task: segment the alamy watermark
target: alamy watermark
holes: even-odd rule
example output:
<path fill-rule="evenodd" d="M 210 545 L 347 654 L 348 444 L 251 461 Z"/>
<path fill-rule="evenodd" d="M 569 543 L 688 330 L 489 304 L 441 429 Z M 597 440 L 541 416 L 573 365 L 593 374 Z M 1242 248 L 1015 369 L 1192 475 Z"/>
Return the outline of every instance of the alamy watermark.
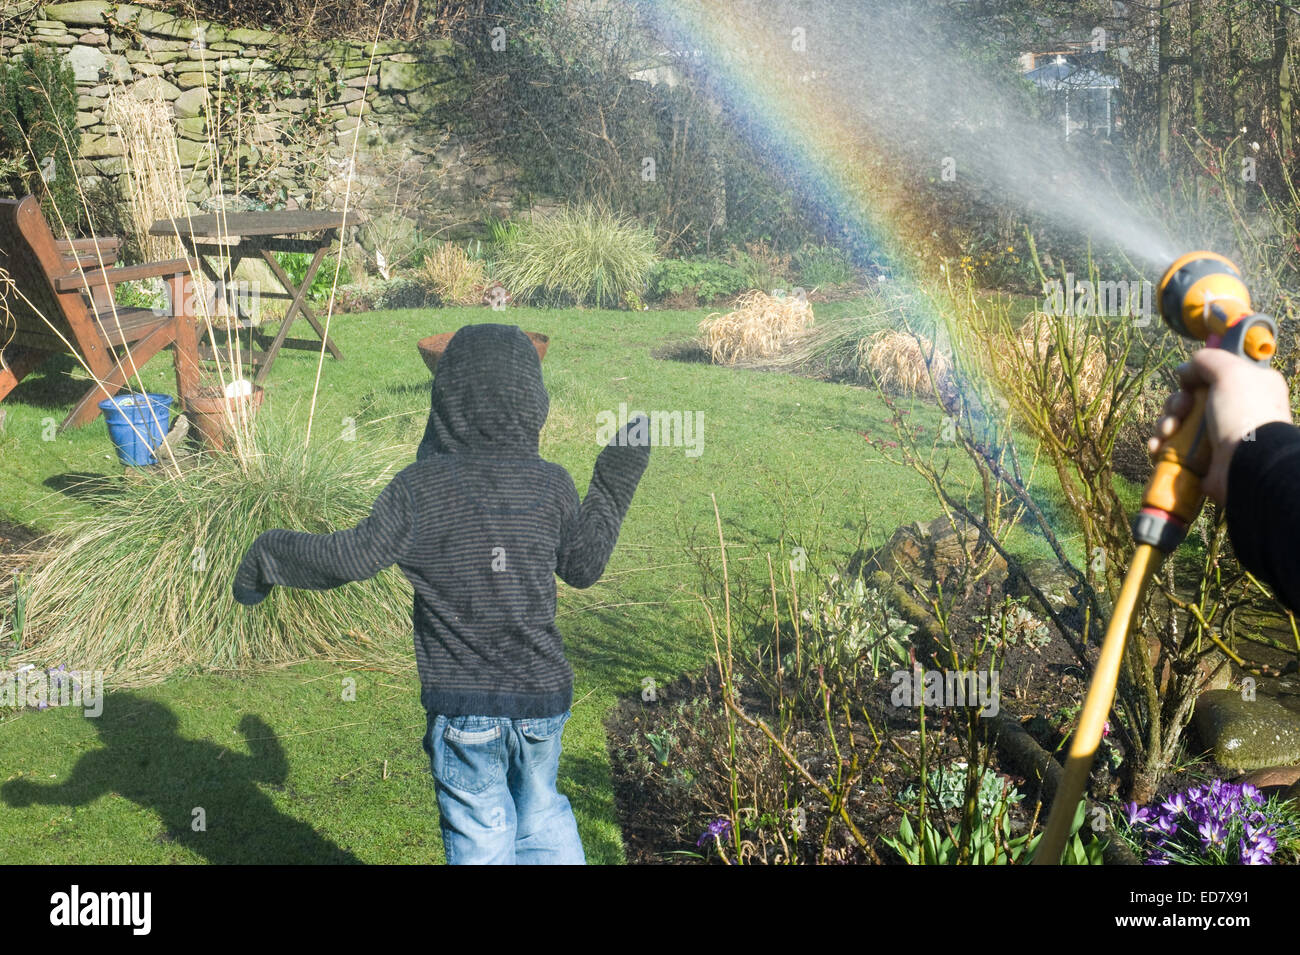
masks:
<path fill-rule="evenodd" d="M 52 926 L 113 926 L 130 927 L 134 936 L 148 935 L 151 930 L 152 894 L 148 891 L 82 891 L 79 885 L 73 884 L 67 892 L 57 892 L 51 895 L 49 921 Z"/>
<path fill-rule="evenodd" d="M 703 452 L 703 413 L 699 411 L 629 411 L 626 403 L 620 403 L 617 412 L 605 410 L 597 413 L 596 443 L 602 447 L 608 445 L 626 428 L 626 445 L 631 446 L 683 447 L 687 457 L 697 457 Z M 634 425 L 628 429 L 629 421 L 635 421 Z"/>
<path fill-rule="evenodd" d="M 103 711 L 103 671 L 70 671 L 63 667 L 42 670 L 30 665 L 11 672 L 0 672 L 0 707 L 14 707 L 29 706 L 42 710 L 54 706 L 81 706 L 86 717 L 98 717 Z"/>
<path fill-rule="evenodd" d="M 1154 305 L 1154 288 L 1148 280 L 1076 280 L 1075 275 L 1067 272 L 1064 280 L 1051 278 L 1043 283 L 1043 312 L 1057 316 L 1085 316 L 1132 317 L 1138 327 L 1144 327 L 1151 322 Z"/>
<path fill-rule="evenodd" d="M 932 707 L 979 707 L 981 717 L 996 717 L 1000 710 L 999 671 L 925 670 L 915 664 L 912 670 L 900 670 L 892 672 L 891 681 L 894 685 L 890 703 L 899 708 Z"/>

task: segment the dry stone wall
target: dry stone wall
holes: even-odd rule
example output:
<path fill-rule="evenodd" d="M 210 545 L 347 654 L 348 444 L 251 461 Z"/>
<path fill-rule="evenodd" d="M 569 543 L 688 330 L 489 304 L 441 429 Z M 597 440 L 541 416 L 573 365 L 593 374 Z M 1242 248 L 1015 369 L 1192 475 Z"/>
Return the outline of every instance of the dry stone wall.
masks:
<path fill-rule="evenodd" d="M 228 28 L 150 7 L 93 0 L 47 4 L 0 1 L 0 58 L 12 58 L 31 45 L 60 51 L 76 77 L 80 139 L 79 175 L 89 188 L 104 181 L 122 187 L 126 168 L 121 130 L 106 113 L 110 92 L 169 102 L 186 197 L 193 210 L 238 206 L 339 207 L 350 182 L 352 205 L 388 212 L 451 238 L 475 231 L 486 214 L 504 215 L 515 196 L 518 170 L 452 132 L 447 121 L 470 79 L 452 41 L 305 44 L 292 37 L 260 30 Z"/>

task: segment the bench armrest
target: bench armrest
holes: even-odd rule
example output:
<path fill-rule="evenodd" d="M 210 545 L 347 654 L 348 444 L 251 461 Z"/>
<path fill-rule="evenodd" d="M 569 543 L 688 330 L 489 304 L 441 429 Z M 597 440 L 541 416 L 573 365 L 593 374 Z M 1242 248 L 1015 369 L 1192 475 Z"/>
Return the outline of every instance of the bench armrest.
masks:
<path fill-rule="evenodd" d="M 97 268 L 74 272 L 56 279 L 54 283 L 58 291 L 84 290 L 113 285 L 147 278 L 164 277 L 191 273 L 192 264 L 185 257 L 152 263 L 104 269 Z"/>

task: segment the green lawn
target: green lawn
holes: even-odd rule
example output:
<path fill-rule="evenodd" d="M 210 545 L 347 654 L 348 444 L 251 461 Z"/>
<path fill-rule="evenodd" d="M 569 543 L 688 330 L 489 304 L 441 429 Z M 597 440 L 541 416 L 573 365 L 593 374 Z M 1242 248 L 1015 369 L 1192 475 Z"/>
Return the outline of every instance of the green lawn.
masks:
<path fill-rule="evenodd" d="M 851 554 L 865 525 L 870 543 L 881 543 L 898 524 L 936 517 L 939 510 L 916 474 L 875 457 L 859 432 L 888 433 L 886 408 L 870 391 L 784 375 L 654 359 L 651 350 L 667 341 L 688 339 L 704 313 L 465 308 L 337 316 L 330 328 L 346 359 L 324 361 L 314 433 L 330 439 L 353 423 L 363 435 L 394 446 L 400 465 L 411 462 L 427 416 L 430 378 L 413 345 L 419 337 L 476 322 L 507 321 L 552 337 L 543 367 L 552 402 L 542 455 L 567 467 L 583 493 L 598 449 L 594 439 L 597 412 L 617 409 L 702 412 L 703 451 L 692 458 L 681 448 L 656 448 L 604 579 L 586 592 L 560 586 L 559 622 L 576 675 L 574 714 L 566 733 L 559 785 L 574 804 L 589 862 L 614 863 L 624 859 L 612 796 L 602 718 L 616 698 L 638 692 L 645 676 L 661 684 L 706 662 L 712 648 L 697 596 L 703 585 L 690 548 L 717 546 L 711 493 L 721 512 L 734 574 L 766 585 L 766 555 L 804 545 L 814 568 L 827 568 Z M 358 860 L 369 863 L 442 861 L 433 786 L 420 742 L 425 725 L 413 666 L 388 674 L 315 662 L 256 675 L 191 677 L 108 696 L 102 717 L 86 721 L 74 710 L 0 711 L 0 782 L 22 778 L 37 787 L 39 802 L 20 807 L 0 797 L 0 862 L 117 862 Z M 121 474 L 101 419 L 73 434 L 52 433 L 84 386 L 53 362 L 44 377 L 29 379 L 5 401 L 9 419 L 0 440 L 1 516 L 46 529 L 94 508 L 75 488 L 89 474 Z M 315 352 L 284 351 L 267 381 L 262 424 L 302 434 L 317 364 Z M 169 356 L 160 356 L 144 371 L 148 390 L 174 392 Z M 913 414 L 934 434 L 936 409 L 918 403 Z M 191 823 L 198 806 L 205 811 L 207 832 L 194 832 Z M 356 678 L 356 701 L 343 700 L 343 678 Z M 851 302 L 817 307 L 820 316 L 855 307 Z M 300 321 L 293 334 L 305 338 L 311 330 Z M 953 475 L 968 473 L 955 455 Z"/>

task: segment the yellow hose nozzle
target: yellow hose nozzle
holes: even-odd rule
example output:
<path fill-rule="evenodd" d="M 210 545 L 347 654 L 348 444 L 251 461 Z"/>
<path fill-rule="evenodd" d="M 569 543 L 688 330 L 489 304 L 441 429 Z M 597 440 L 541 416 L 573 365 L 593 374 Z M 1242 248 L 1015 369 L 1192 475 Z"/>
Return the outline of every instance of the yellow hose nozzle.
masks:
<path fill-rule="evenodd" d="M 1247 356 L 1257 361 L 1267 362 L 1272 359 L 1276 351 L 1276 335 L 1263 325 L 1254 324 L 1246 332 L 1244 338 L 1244 350 Z"/>

